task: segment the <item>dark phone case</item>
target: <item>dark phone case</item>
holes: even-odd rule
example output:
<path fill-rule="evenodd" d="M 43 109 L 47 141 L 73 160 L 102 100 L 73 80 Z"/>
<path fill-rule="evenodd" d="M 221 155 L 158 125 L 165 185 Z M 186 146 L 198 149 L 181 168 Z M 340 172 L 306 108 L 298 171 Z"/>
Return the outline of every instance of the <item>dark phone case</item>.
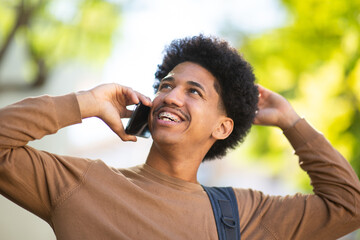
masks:
<path fill-rule="evenodd" d="M 125 130 L 126 133 L 128 134 L 146 138 L 150 138 L 150 132 L 148 128 L 148 116 L 150 112 L 150 107 L 144 105 L 140 102 L 136 107 L 129 121 Z"/>

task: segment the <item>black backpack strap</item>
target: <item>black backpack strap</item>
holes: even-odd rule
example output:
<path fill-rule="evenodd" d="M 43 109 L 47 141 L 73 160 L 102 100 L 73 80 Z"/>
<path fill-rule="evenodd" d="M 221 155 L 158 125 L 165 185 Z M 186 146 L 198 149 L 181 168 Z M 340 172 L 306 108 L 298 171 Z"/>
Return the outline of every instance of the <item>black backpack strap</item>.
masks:
<path fill-rule="evenodd" d="M 206 192 L 210 200 L 216 222 L 217 229 L 219 240 L 240 240 L 240 227 L 238 210 L 236 198 L 233 189 L 230 187 L 208 187 L 202 186 Z"/>

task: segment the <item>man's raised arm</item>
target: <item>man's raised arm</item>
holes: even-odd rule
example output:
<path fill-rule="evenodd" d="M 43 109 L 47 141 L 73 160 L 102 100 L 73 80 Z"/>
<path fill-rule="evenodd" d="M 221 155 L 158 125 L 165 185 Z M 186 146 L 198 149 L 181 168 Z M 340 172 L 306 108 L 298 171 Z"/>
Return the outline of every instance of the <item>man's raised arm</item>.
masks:
<path fill-rule="evenodd" d="M 314 194 L 310 195 L 300 195 L 281 197 L 271 197 L 264 199 L 263 207 L 267 210 L 262 213 L 262 222 L 272 234 L 277 235 L 281 239 L 287 235 L 286 239 L 335 239 L 360 227 L 360 181 L 348 162 L 331 145 L 323 136 L 314 129 L 303 119 L 302 120 L 289 103 L 281 96 L 271 91 L 259 86 L 259 99 L 258 112 L 254 123 L 256 124 L 276 126 L 281 128 L 295 150 L 295 152 L 299 157 L 299 161 L 301 168 L 307 172 L 310 178 L 313 188 Z"/>
<path fill-rule="evenodd" d="M 126 109 L 127 105 L 135 104 L 141 101 L 146 105 L 151 106 L 150 99 L 130 88 L 115 84 L 104 84 L 87 91 L 82 91 L 75 94 L 70 94 L 56 97 L 44 96 L 33 98 L 28 98 L 4 108 L 0 109 L 0 149 L 7 148 L 17 147 L 26 145 L 28 141 L 41 138 L 46 135 L 55 133 L 61 128 L 73 124 L 81 122 L 81 119 L 91 117 L 97 117 L 101 119 L 124 141 L 136 141 L 136 137 L 126 134 L 121 122 L 121 118 L 126 118 L 131 116 L 131 111 Z"/>
<path fill-rule="evenodd" d="M 0 109 L 0 193 L 14 202 L 49 222 L 52 211 L 64 195 L 78 185 L 86 172 L 92 161 L 67 156 L 67 157 L 36 150 L 26 145 L 28 142 L 56 132 L 64 127 L 81 122 L 82 118 L 91 117 L 99 117 L 116 133 L 125 141 L 135 141 L 136 137 L 125 134 L 121 121 L 121 117 L 129 117 L 131 113 L 125 106 L 141 101 L 147 105 L 152 105 L 149 99 L 129 88 L 114 84 L 104 84 L 87 91 L 55 97 L 43 96 L 32 98 L 28 98 L 16 103 Z"/>

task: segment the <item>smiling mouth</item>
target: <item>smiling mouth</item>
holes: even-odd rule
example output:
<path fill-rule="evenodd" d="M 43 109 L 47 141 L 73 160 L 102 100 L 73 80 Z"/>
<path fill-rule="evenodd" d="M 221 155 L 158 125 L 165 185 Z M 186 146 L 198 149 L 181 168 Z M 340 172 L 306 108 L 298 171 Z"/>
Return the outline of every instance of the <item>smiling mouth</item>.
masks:
<path fill-rule="evenodd" d="M 164 105 L 158 106 L 160 107 L 155 108 L 153 113 L 155 118 L 164 121 L 176 123 L 180 123 L 184 121 L 189 121 L 191 120 L 190 115 L 178 108 L 169 107 Z"/>
<path fill-rule="evenodd" d="M 169 112 L 160 112 L 158 116 L 159 119 L 165 121 L 174 122 L 178 123 L 181 122 L 181 119 L 176 115 Z"/>

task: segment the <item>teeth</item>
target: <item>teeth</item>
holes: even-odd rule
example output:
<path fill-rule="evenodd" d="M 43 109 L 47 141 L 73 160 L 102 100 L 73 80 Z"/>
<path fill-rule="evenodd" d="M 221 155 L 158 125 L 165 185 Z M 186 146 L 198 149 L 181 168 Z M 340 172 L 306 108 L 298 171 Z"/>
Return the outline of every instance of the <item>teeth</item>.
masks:
<path fill-rule="evenodd" d="M 159 115 L 159 117 L 161 120 L 168 121 L 180 122 L 180 118 L 177 116 L 171 113 L 167 112 L 161 112 Z"/>

